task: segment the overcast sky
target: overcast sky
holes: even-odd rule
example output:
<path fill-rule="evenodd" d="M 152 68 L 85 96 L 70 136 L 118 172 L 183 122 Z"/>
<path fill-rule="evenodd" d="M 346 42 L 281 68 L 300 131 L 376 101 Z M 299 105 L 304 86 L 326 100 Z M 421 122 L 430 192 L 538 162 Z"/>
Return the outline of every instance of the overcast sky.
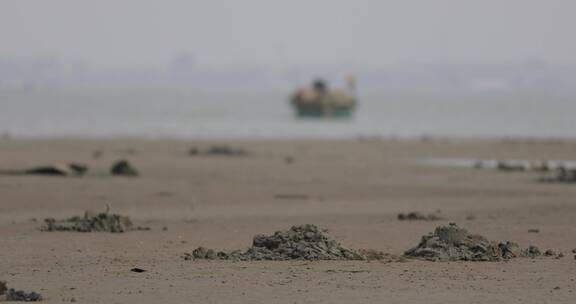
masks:
<path fill-rule="evenodd" d="M 175 54 L 186 51 L 195 54 L 199 63 L 216 66 L 263 64 L 276 66 L 316 63 L 328 64 L 347 63 L 378 66 L 394 63 L 411 62 L 500 62 L 532 60 L 542 60 L 553 63 L 576 63 L 576 1 L 569 0 L 288 0 L 98 0 L 0 0 L 0 56 L 26 57 L 44 55 L 55 55 L 85 59 L 97 64 L 166 64 Z"/>

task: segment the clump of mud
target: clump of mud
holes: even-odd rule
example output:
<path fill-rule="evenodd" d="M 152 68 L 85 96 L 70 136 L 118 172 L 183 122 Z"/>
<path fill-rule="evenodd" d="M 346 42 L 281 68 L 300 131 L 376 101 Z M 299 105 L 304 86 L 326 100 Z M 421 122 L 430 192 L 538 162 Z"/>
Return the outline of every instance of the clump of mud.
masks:
<path fill-rule="evenodd" d="M 33 292 L 27 292 L 20 290 L 9 289 L 6 294 L 6 301 L 14 301 L 31 302 L 42 301 L 42 297 L 39 293 Z"/>
<path fill-rule="evenodd" d="M 88 232 L 100 232 L 121 233 L 134 230 L 150 230 L 146 227 L 135 227 L 129 217 L 116 214 L 102 213 L 97 213 L 86 211 L 83 217 L 77 216 L 62 220 L 58 220 L 51 218 L 44 219 L 45 223 L 40 229 L 42 231 L 46 231 L 50 232 L 57 231 Z"/>
<path fill-rule="evenodd" d="M 539 180 L 540 182 L 553 183 L 576 183 L 576 170 L 575 168 L 571 168 L 559 167 L 554 172 L 549 175 L 540 178 Z"/>
<path fill-rule="evenodd" d="M 399 213 L 397 217 L 398 219 L 402 221 L 406 220 L 411 221 L 416 220 L 429 221 L 433 221 L 442 220 L 443 218 L 436 214 L 425 214 L 418 212 L 410 212 L 408 213 Z"/>
<path fill-rule="evenodd" d="M 33 167 L 27 169 L 15 170 L 6 170 L 4 169 L 0 170 L 0 175 L 31 175 L 54 176 L 82 176 L 86 174 L 88 170 L 88 166 L 84 164 L 78 163 L 59 163 L 55 164 L 43 166 Z"/>
<path fill-rule="evenodd" d="M 414 258 L 432 261 L 497 261 L 506 260 L 518 257 L 536 257 L 542 255 L 541 251 L 535 246 L 531 246 L 526 249 L 522 249 L 515 243 L 511 242 L 499 243 L 487 240 L 484 236 L 470 234 L 467 230 L 459 227 L 455 224 L 451 223 L 450 225 L 437 227 L 433 233 L 423 236 L 419 244 L 415 247 L 405 252 L 406 257 Z"/>
<path fill-rule="evenodd" d="M 20 290 L 16 290 L 12 288 L 8 289 L 6 281 L 0 281 L 0 295 L 5 295 L 5 301 L 16 301 L 29 302 L 42 301 L 42 297 L 39 293 L 33 292 L 27 292 Z"/>
<path fill-rule="evenodd" d="M 291 260 L 364 260 L 368 258 L 362 252 L 346 248 L 342 246 L 336 241 L 331 239 L 320 229 L 314 225 L 308 224 L 306 225 L 294 226 L 287 230 L 274 232 L 274 234 L 269 236 L 263 235 L 255 235 L 252 246 L 245 251 L 238 250 L 229 252 L 212 250 L 202 247 L 195 249 L 192 253 L 184 256 L 185 259 L 237 260 L 238 261 L 249 261 L 272 260 L 276 261 Z"/>
<path fill-rule="evenodd" d="M 139 176 L 139 172 L 126 160 L 119 160 L 113 164 L 110 170 L 111 175 L 122 176 L 130 176 L 134 177 Z"/>
<path fill-rule="evenodd" d="M 196 147 L 192 147 L 189 151 L 189 155 L 193 156 L 202 155 L 208 155 L 231 156 L 244 156 L 248 154 L 244 149 L 231 147 L 226 145 L 214 145 L 205 149 L 201 149 Z"/>
<path fill-rule="evenodd" d="M 7 291 L 8 290 L 7 287 L 7 283 L 4 281 L 0 281 L 0 295 L 4 295 Z"/>

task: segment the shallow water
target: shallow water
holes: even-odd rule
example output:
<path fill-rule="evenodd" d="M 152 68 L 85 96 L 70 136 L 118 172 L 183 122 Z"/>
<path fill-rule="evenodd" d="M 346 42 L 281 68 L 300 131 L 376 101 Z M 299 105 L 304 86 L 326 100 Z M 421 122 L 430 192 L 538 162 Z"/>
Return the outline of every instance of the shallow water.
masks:
<path fill-rule="evenodd" d="M 360 97 L 360 105 L 352 120 L 303 120 L 295 118 L 284 93 L 176 93 L 172 92 L 60 93 L 5 93 L 0 93 L 0 131 L 11 135 L 40 137 L 51 136 L 132 136 L 153 137 L 164 136 L 188 138 L 350 138 L 359 136 L 408 137 L 430 136 L 475 138 L 480 137 L 535 137 L 576 138 L 574 123 L 576 104 L 571 98 L 540 95 L 492 94 L 459 95 L 451 94 L 366 94 Z"/>

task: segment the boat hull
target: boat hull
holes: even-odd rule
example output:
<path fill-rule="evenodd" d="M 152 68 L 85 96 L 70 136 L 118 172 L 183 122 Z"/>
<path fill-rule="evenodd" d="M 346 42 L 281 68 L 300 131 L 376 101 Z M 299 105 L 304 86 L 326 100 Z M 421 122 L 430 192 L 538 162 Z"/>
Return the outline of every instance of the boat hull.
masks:
<path fill-rule="evenodd" d="M 311 105 L 309 106 L 299 106 L 295 107 L 296 116 L 300 118 L 351 118 L 355 108 L 349 107 L 329 107 L 315 106 Z"/>

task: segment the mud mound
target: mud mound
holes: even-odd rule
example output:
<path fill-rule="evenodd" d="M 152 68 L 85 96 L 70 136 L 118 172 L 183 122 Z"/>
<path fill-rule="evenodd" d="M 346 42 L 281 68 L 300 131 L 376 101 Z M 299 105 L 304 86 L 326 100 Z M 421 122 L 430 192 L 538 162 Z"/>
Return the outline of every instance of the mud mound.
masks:
<path fill-rule="evenodd" d="M 499 160 L 501 161 L 497 161 L 496 168 L 497 170 L 504 171 L 527 171 L 528 167 L 527 163 L 522 161 L 506 160 Z"/>
<path fill-rule="evenodd" d="M 6 281 L 0 281 L 0 295 L 5 295 L 5 301 L 17 301 L 28 302 L 41 301 L 42 297 L 39 293 L 33 292 L 27 292 L 19 290 L 12 289 L 12 288 L 8 289 Z"/>
<path fill-rule="evenodd" d="M 215 145 L 205 149 L 201 149 L 196 147 L 192 147 L 189 151 L 189 155 L 193 156 L 202 155 L 207 155 L 230 156 L 244 156 L 248 154 L 244 149 L 231 147 L 226 145 Z"/>
<path fill-rule="evenodd" d="M 208 259 L 249 261 L 270 260 L 278 261 L 289 260 L 365 260 L 366 258 L 361 252 L 343 247 L 337 242 L 331 239 L 320 229 L 316 225 L 306 224 L 308 225 L 294 226 L 288 230 L 278 231 L 269 236 L 259 235 L 254 237 L 252 246 L 247 251 L 233 251 L 229 252 L 212 250 L 203 247 L 199 247 L 190 254 L 185 255 L 185 259 Z"/>
<path fill-rule="evenodd" d="M 4 169 L 0 170 L 0 175 L 35 175 L 58 176 L 83 176 L 88 171 L 88 167 L 84 164 L 78 163 L 60 163 L 56 164 L 43 166 L 33 167 L 27 169 L 19 170 L 8 170 Z"/>
<path fill-rule="evenodd" d="M 573 168 L 571 169 L 560 167 L 552 173 L 539 179 L 540 182 L 551 183 L 576 183 L 576 169 Z"/>
<path fill-rule="evenodd" d="M 405 252 L 405 256 L 408 257 L 432 261 L 495 261 L 506 260 L 518 257 L 536 257 L 541 255 L 540 251 L 536 246 L 531 246 L 527 249 L 522 250 L 517 244 L 512 242 L 500 243 L 490 241 L 482 236 L 470 234 L 467 230 L 459 227 L 455 224 L 451 223 L 450 225 L 437 227 L 433 233 L 423 236 L 419 244 L 415 247 Z"/>
<path fill-rule="evenodd" d="M 46 218 L 44 226 L 39 229 L 47 232 L 60 231 L 87 232 L 101 232 L 120 233 L 135 230 L 149 230 L 149 228 L 143 227 L 135 227 L 129 217 L 116 214 L 102 213 L 97 214 L 92 212 L 86 211 L 83 217 L 77 216 L 62 220 L 56 220 L 52 218 Z"/>
<path fill-rule="evenodd" d="M 398 219 L 402 221 L 406 220 L 410 221 L 414 220 L 431 221 L 442 220 L 443 218 L 435 214 L 425 214 L 418 212 L 411 212 L 407 213 L 399 213 L 397 217 Z"/>
<path fill-rule="evenodd" d="M 39 293 L 33 292 L 27 292 L 20 290 L 9 289 L 6 294 L 6 301 L 12 301 L 31 302 L 42 301 L 42 297 Z"/>
<path fill-rule="evenodd" d="M 110 170 L 111 175 L 122 176 L 130 176 L 134 177 L 139 176 L 139 172 L 126 160 L 119 160 L 113 164 Z"/>

